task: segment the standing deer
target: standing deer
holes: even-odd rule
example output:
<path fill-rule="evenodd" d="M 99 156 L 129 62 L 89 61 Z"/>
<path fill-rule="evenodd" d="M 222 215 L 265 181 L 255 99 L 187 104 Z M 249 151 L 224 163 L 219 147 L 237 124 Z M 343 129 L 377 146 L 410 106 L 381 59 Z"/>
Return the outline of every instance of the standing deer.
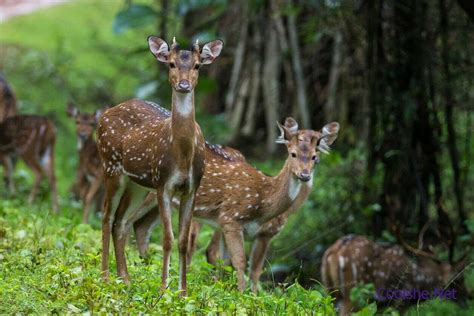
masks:
<path fill-rule="evenodd" d="M 106 191 L 105 195 L 102 236 L 103 241 L 102 262 L 103 278 L 108 279 L 108 263 L 110 231 L 112 230 L 118 274 L 126 283 L 130 280 L 126 265 L 124 250 L 127 234 L 132 225 L 139 220 L 154 206 L 146 196 L 150 190 L 155 192 L 161 221 L 163 225 L 163 255 L 162 288 L 167 288 L 173 235 L 171 217 L 171 201 L 174 195 L 180 196 L 179 217 L 179 287 L 182 295 L 186 295 L 186 276 L 188 239 L 194 204 L 195 194 L 204 172 L 204 153 L 205 143 L 200 128 L 195 119 L 194 96 L 194 89 L 197 84 L 200 65 L 211 64 L 219 55 L 223 45 L 223 41 L 217 40 L 205 44 L 201 51 L 197 42 L 188 50 L 182 50 L 174 39 L 170 49 L 165 41 L 151 35 L 148 40 L 150 50 L 157 59 L 169 66 L 169 81 L 173 89 L 171 116 L 166 110 L 151 102 L 139 100 L 130 100 L 108 110 L 100 117 L 98 128 L 98 145 L 103 164 Z"/>
<path fill-rule="evenodd" d="M 85 113 L 80 113 L 78 109 L 72 104 L 68 104 L 67 110 L 67 114 L 75 120 L 77 141 L 78 143 L 79 161 L 75 186 L 83 203 L 83 213 L 82 222 L 87 224 L 89 217 L 89 211 L 94 201 L 102 201 L 103 172 L 98 149 L 94 136 L 94 132 L 99 118 L 103 110 L 96 110 L 93 114 Z"/>
<path fill-rule="evenodd" d="M 48 119 L 42 116 L 30 115 L 19 115 L 7 118 L 4 122 L 0 123 L 0 155 L 4 158 L 6 169 L 6 176 L 10 191 L 14 192 L 13 171 L 13 162 L 16 157 L 23 159 L 27 166 L 31 168 L 34 173 L 35 177 L 34 183 L 28 199 L 29 204 L 33 202 L 37 194 L 43 175 L 46 174 L 50 184 L 52 195 L 51 194 L 53 212 L 57 213 L 58 209 L 58 201 L 54 168 L 54 150 L 56 134 L 54 124 Z"/>
<path fill-rule="evenodd" d="M 238 284 L 239 290 L 243 291 L 246 286 L 244 275 L 246 260 L 244 249 L 244 234 L 256 239 L 251 260 L 253 287 L 254 291 L 261 272 L 264 257 L 269 241 L 285 223 L 287 216 L 305 200 L 312 186 L 312 173 L 315 163 L 319 162 L 320 152 L 327 152 L 337 136 L 339 124 L 334 122 L 326 125 L 321 132 L 310 130 L 298 130 L 298 125 L 294 119 L 287 118 L 284 125 L 277 124 L 282 134 L 276 142 L 286 145 L 289 155 L 280 173 L 276 177 L 267 176 L 248 164 L 240 153 L 233 149 L 225 149 L 208 146 L 206 153 L 206 166 L 204 175 L 196 196 L 195 217 L 209 223 L 222 231 L 233 267 L 237 270 Z M 146 247 L 147 241 L 136 233 L 137 241 L 141 254 Z M 153 220 L 143 221 L 142 226 L 149 225 Z M 194 238 L 190 238 L 192 244 Z"/>
<path fill-rule="evenodd" d="M 387 294 L 395 290 L 404 291 L 432 291 L 448 285 L 463 264 L 462 260 L 455 264 L 442 263 L 430 253 L 419 250 L 411 250 L 416 256 L 418 262 L 412 261 L 399 245 L 389 246 L 384 246 L 376 243 L 363 236 L 348 235 L 339 239 L 325 251 L 322 262 L 321 273 L 323 283 L 329 290 L 337 290 L 336 294 L 338 301 L 340 315 L 347 315 L 354 311 L 350 298 L 350 290 L 361 283 L 373 283 L 377 291 L 377 300 L 391 299 Z M 415 296 L 413 302 L 419 298 Z"/>

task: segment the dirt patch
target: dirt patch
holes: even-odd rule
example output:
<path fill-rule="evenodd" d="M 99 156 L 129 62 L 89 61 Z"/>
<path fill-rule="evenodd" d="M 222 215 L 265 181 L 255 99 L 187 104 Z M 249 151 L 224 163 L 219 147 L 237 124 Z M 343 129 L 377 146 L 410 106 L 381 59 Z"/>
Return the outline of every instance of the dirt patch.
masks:
<path fill-rule="evenodd" d="M 64 3 L 71 0 L 0 0 L 0 8 L 1 6 L 0 15 L 0 23 L 5 21 L 15 16 L 28 14 L 42 8 L 48 7 Z"/>

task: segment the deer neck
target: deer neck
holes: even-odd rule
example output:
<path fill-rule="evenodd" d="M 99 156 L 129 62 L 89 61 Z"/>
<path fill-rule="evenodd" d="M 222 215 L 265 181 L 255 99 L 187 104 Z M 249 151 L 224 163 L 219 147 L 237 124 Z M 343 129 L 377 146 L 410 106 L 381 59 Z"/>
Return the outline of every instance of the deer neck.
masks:
<path fill-rule="evenodd" d="M 304 200 L 303 195 L 307 196 L 306 192 L 309 192 L 312 185 L 312 179 L 308 182 L 303 182 L 296 178 L 290 169 L 289 159 L 287 160 L 284 166 L 278 175 L 270 179 L 269 189 L 265 191 L 264 198 L 265 201 L 263 209 L 267 214 L 266 219 L 272 218 L 279 215 L 288 210 L 293 208 L 292 206 L 296 203 L 301 204 L 302 200 Z"/>
<path fill-rule="evenodd" d="M 177 150 L 178 153 L 182 153 L 188 157 L 192 156 L 195 144 L 195 122 L 194 95 L 194 91 L 187 93 L 180 93 L 173 90 L 172 99 L 171 129 L 171 142 L 174 150 Z"/>
<path fill-rule="evenodd" d="M 79 137 L 77 139 L 77 147 L 78 151 L 83 151 L 89 148 L 89 147 L 96 146 L 95 143 L 95 141 L 92 133 L 87 139 L 83 140 Z"/>

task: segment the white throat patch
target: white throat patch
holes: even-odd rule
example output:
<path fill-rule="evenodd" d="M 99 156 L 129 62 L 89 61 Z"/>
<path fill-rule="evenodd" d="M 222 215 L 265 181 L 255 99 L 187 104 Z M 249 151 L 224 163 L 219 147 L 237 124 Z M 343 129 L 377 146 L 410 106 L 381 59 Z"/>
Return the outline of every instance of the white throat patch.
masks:
<path fill-rule="evenodd" d="M 183 116 L 189 116 L 189 115 L 193 109 L 194 106 L 193 101 L 193 92 L 185 93 L 183 93 L 175 92 L 176 109 L 179 114 Z"/>
<path fill-rule="evenodd" d="M 290 177 L 288 193 L 291 200 L 294 201 L 298 195 L 300 191 L 302 185 L 301 182 L 292 175 L 290 175 Z"/>

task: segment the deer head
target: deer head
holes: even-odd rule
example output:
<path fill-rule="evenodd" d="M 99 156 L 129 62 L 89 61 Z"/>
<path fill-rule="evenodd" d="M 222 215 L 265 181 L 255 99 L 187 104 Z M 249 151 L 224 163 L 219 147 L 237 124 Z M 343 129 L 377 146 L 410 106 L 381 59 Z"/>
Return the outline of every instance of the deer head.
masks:
<path fill-rule="evenodd" d="M 281 134 L 276 142 L 286 145 L 289 154 L 288 158 L 291 172 L 295 177 L 304 182 L 311 180 L 313 168 L 320 161 L 320 153 L 329 153 L 329 147 L 334 142 L 337 137 L 339 129 L 339 123 L 333 122 L 325 125 L 321 131 L 303 130 L 298 130 L 298 124 L 292 117 L 287 117 L 283 126 L 277 121 Z"/>
<path fill-rule="evenodd" d="M 91 137 L 97 125 L 98 119 L 104 110 L 98 108 L 93 114 L 87 113 L 81 113 L 72 103 L 68 103 L 66 112 L 69 117 L 75 119 L 76 129 L 76 134 L 79 141 L 83 142 Z"/>
<path fill-rule="evenodd" d="M 182 50 L 174 38 L 170 49 L 167 43 L 160 38 L 153 36 L 148 36 L 149 49 L 159 62 L 168 64 L 169 68 L 169 81 L 174 90 L 181 93 L 190 93 L 198 83 L 199 69 L 201 65 L 210 64 L 219 56 L 224 43 L 220 40 L 216 40 L 206 43 L 201 50 L 197 41 L 191 46 L 191 50 Z"/>

